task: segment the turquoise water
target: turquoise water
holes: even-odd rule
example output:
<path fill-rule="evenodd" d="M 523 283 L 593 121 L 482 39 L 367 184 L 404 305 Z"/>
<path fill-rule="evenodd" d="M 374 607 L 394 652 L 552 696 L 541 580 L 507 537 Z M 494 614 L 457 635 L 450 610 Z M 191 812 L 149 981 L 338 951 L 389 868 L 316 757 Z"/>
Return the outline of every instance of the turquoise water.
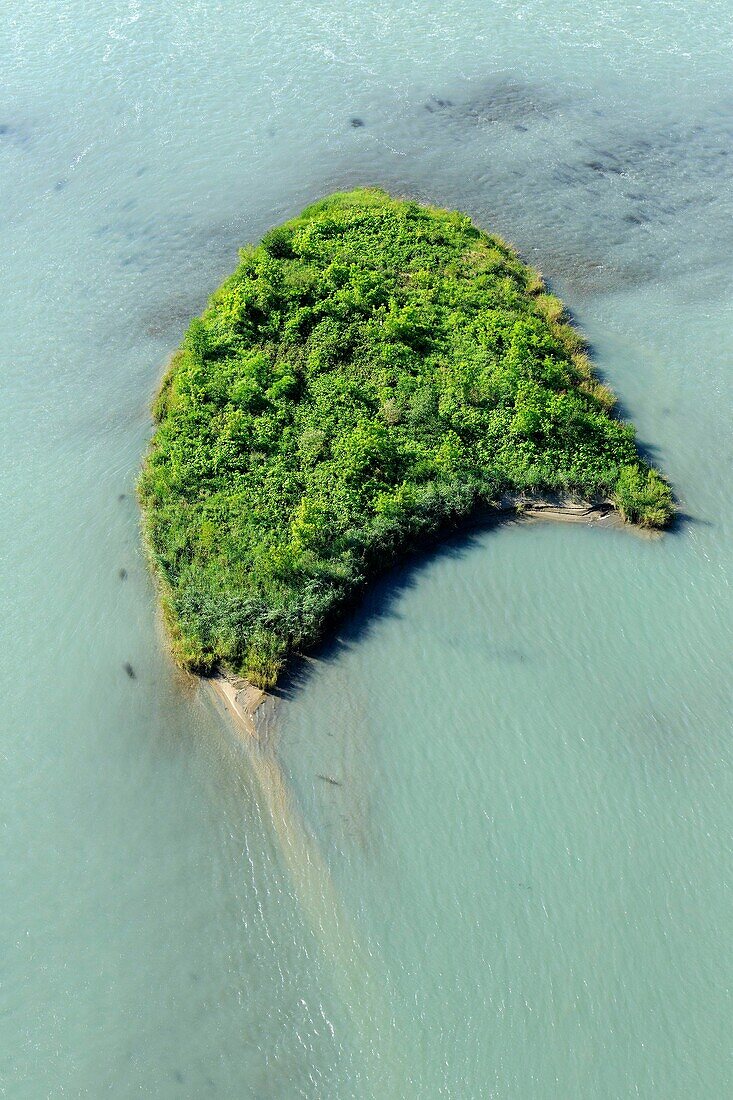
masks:
<path fill-rule="evenodd" d="M 0 1087 L 9 1098 L 108 1096 L 334 1098 L 705 1098 L 731 1095 L 733 751 L 731 747 L 731 299 L 733 119 L 730 0 L 596 3 L 374 4 L 369 8 L 273 3 L 74 3 L 15 6 L 0 27 L 4 77 L 0 114 L 2 603 Z M 207 694 L 182 680 L 167 660 L 139 538 L 134 483 L 149 433 L 148 400 L 188 318 L 236 261 L 236 248 L 324 192 L 366 181 L 466 211 L 516 243 L 570 305 L 645 444 L 675 483 L 686 520 L 660 541 L 574 526 L 503 525 L 469 535 L 385 578 L 327 648 L 287 686 L 261 753 L 244 744 Z"/>

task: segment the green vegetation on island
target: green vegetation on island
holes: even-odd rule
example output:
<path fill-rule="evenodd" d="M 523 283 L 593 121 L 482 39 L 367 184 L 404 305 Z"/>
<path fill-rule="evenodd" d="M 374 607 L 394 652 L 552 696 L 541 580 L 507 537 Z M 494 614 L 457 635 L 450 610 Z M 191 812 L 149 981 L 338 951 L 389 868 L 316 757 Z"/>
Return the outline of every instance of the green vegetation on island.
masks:
<path fill-rule="evenodd" d="M 580 334 L 569 324 L 561 303 L 503 241 L 476 228 L 467 216 L 392 198 L 380 190 L 359 190 L 325 198 L 241 253 L 241 264 L 214 294 L 202 318 L 193 320 L 161 386 L 153 411 L 157 426 L 139 483 L 147 543 L 160 580 L 164 610 L 178 661 L 201 672 L 221 664 L 262 686 L 274 685 L 288 655 L 316 643 L 325 625 L 368 579 L 408 548 L 507 494 L 552 494 L 613 502 L 625 519 L 644 526 L 663 527 L 673 514 L 670 486 L 637 452 L 633 428 L 613 416 L 614 395 L 594 376 Z"/>

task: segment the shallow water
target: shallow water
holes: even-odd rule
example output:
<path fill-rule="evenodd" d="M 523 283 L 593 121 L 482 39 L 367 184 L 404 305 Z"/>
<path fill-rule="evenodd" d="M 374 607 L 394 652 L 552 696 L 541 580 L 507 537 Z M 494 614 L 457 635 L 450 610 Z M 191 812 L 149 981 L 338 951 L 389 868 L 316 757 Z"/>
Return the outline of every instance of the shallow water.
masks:
<path fill-rule="evenodd" d="M 299 11 L 284 3 L 80 4 L 17 6 L 0 28 L 5 93 L 0 106 L 0 330 L 2 334 L 3 678 L 0 1080 L 8 1096 L 497 1097 L 722 1097 L 731 1093 L 731 831 L 733 824 L 730 650 L 731 177 L 730 1 L 591 4 L 393 4 L 347 9 L 324 0 Z M 687 519 L 661 541 L 572 526 L 502 525 L 465 537 L 385 578 L 329 648 L 297 672 L 262 754 L 243 744 L 209 697 L 182 682 L 166 659 L 139 540 L 134 481 L 149 433 L 148 403 L 167 355 L 243 244 L 324 192 L 363 181 L 464 209 L 514 242 L 567 300 L 645 445 L 674 481 Z"/>

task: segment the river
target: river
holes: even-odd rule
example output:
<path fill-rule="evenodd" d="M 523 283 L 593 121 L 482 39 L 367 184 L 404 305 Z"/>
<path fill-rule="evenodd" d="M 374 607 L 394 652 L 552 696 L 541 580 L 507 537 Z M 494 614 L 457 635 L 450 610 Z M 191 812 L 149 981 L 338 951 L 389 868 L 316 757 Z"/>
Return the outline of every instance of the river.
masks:
<path fill-rule="evenodd" d="M 2 617 L 0 1092 L 15 1100 L 45 1097 L 428 1098 L 539 1100 L 723 1097 L 733 1092 L 731 623 L 731 397 L 733 122 L 730 0 L 588 3 L 377 0 L 369 6 L 216 0 L 68 3 L 8 6 L 0 31 L 0 235 Z M 134 485 L 150 432 L 149 404 L 168 355 L 244 245 L 321 194 L 367 182 L 468 213 L 513 242 L 568 304 L 647 452 L 674 482 L 683 518 L 663 539 L 573 525 L 503 524 L 459 538 L 383 578 L 325 649 L 298 668 L 279 702 L 263 748 L 246 743 L 208 693 L 185 680 L 169 663 L 140 539 Z"/>

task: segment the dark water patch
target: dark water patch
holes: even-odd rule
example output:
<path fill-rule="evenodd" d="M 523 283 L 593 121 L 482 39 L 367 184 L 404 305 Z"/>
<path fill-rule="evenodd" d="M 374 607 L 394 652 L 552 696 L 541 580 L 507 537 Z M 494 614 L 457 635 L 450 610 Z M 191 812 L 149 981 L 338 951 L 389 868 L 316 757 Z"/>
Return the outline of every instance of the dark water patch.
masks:
<path fill-rule="evenodd" d="M 113 243 L 136 244 L 144 244 L 148 246 L 164 245 L 171 235 L 171 227 L 163 225 L 155 219 L 149 219 L 137 222 L 130 219 L 116 219 L 102 223 L 90 234 L 97 239 L 107 239 Z"/>
<path fill-rule="evenodd" d="M 623 174 L 623 169 L 617 164 L 610 162 L 605 162 L 597 160 L 585 161 L 584 166 L 596 173 L 602 175 L 610 174 L 619 175 Z"/>
<path fill-rule="evenodd" d="M 623 216 L 623 221 L 631 225 L 641 226 L 646 224 L 651 220 L 650 216 L 641 211 L 633 211 Z"/>
<path fill-rule="evenodd" d="M 704 724 L 700 716 L 710 710 L 714 713 L 725 713 L 729 705 L 729 690 L 725 678 L 706 678 L 707 692 L 702 700 L 689 700 L 676 696 L 673 688 L 650 684 L 646 698 L 629 697 L 624 708 L 610 718 L 609 733 L 619 745 L 623 745 L 631 760 L 641 760 L 662 772 L 687 773 L 706 759 L 714 769 L 724 766 L 720 756 L 720 748 L 699 735 Z M 669 537 L 678 537 L 678 532 L 673 528 Z"/>
<path fill-rule="evenodd" d="M 127 571 L 124 567 L 119 569 L 118 576 L 121 581 L 125 581 L 129 575 Z"/>
<path fill-rule="evenodd" d="M 548 119 L 559 106 L 559 100 L 540 84 L 516 79 L 500 79 L 492 78 L 475 86 L 471 86 L 461 94 L 453 94 L 452 98 L 432 96 L 422 106 L 430 114 L 444 117 L 456 125 L 467 127 L 481 127 L 493 124 L 523 124 L 533 120 Z"/>
<path fill-rule="evenodd" d="M 555 274 L 560 266 L 568 292 L 597 295 L 632 289 L 666 276 L 682 262 L 689 272 L 703 262 L 703 238 L 698 230 L 702 218 L 720 222 L 720 233 L 727 232 L 732 179 L 733 113 L 711 108 L 706 116 L 692 122 L 679 118 L 647 117 L 636 107 L 599 113 L 574 90 L 508 80 L 484 86 L 478 96 L 471 87 L 422 102 L 423 133 L 415 133 L 416 116 L 396 118 L 393 142 L 402 159 L 385 156 L 383 165 L 376 165 L 387 187 L 429 202 L 465 209 L 485 228 L 495 229 L 525 252 L 530 246 L 538 250 L 542 271 Z M 479 124 L 501 121 L 510 125 L 488 128 Z M 552 261 L 552 254 L 564 253 L 561 266 Z"/>
<path fill-rule="evenodd" d="M 21 124 L 6 122 L 0 123 L 0 148 L 4 145 L 13 146 L 23 146 L 29 144 L 31 135 L 29 129 Z"/>
<path fill-rule="evenodd" d="M 105 205 L 104 218 L 91 233 L 93 237 L 99 239 L 109 238 L 112 242 L 143 243 L 147 246 L 164 246 L 168 248 L 173 243 L 187 239 L 190 243 L 191 234 L 197 234 L 197 224 L 193 213 L 164 214 L 145 212 L 138 197 L 131 196 L 121 201 L 110 201 Z"/>
<path fill-rule="evenodd" d="M 576 188 L 587 187 L 589 174 L 609 184 L 621 178 L 627 186 L 618 196 L 634 202 L 644 202 L 643 219 L 651 221 L 653 216 L 669 217 L 709 201 L 716 196 L 706 192 L 706 185 L 728 182 L 733 172 L 728 154 L 733 140 L 733 126 L 730 119 L 725 120 L 715 117 L 708 124 L 674 121 L 663 127 L 653 126 L 643 133 L 630 133 L 615 126 L 605 135 L 602 145 L 588 137 L 576 142 L 581 152 L 576 159 L 566 159 L 555 167 L 553 177 L 557 182 Z M 628 182 L 636 184 L 632 190 L 628 189 Z"/>
<path fill-rule="evenodd" d="M 649 282 L 658 276 L 658 267 L 649 260 L 624 262 L 620 260 L 549 249 L 534 249 L 529 259 L 533 266 L 538 267 L 549 283 L 559 282 L 568 294 L 583 296 L 614 292 L 634 288 Z"/>
<path fill-rule="evenodd" d="M 526 663 L 528 659 L 527 654 L 516 648 L 509 646 L 498 646 L 485 643 L 479 647 L 483 653 L 492 660 L 500 663 L 521 664 Z"/>
<path fill-rule="evenodd" d="M 181 338 L 192 318 L 199 315 L 205 306 L 206 302 L 206 295 L 197 295 L 191 297 L 177 296 L 157 304 L 143 312 L 140 321 L 142 329 L 146 335 L 156 339 L 162 339 Z"/>
<path fill-rule="evenodd" d="M 424 105 L 424 109 L 429 113 L 431 113 L 453 107 L 454 105 L 452 100 L 431 96 Z"/>
<path fill-rule="evenodd" d="M 616 168 L 612 171 L 599 160 L 581 160 L 574 162 L 564 161 L 557 164 L 552 171 L 551 177 L 553 181 L 565 186 L 584 188 L 595 186 L 610 175 L 619 176 L 623 174 L 621 168 Z"/>

